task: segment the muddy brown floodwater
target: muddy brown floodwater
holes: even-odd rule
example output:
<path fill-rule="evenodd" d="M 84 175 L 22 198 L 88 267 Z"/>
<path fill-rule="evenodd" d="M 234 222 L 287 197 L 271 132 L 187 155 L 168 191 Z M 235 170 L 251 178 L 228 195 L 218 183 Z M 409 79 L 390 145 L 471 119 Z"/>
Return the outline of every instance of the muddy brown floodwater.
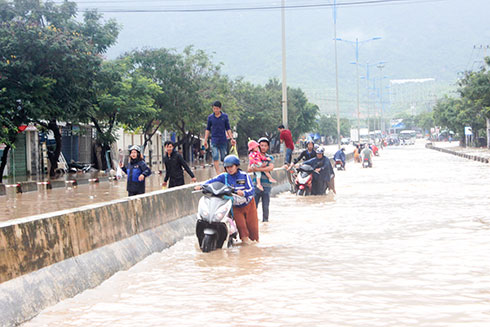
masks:
<path fill-rule="evenodd" d="M 338 193 L 335 199 L 324 197 L 298 198 L 290 194 L 282 194 L 272 199 L 270 223 L 261 225 L 261 243 L 249 246 L 239 246 L 206 254 L 201 253 L 193 236 L 187 237 L 170 248 L 150 256 L 127 271 L 119 272 L 99 286 L 47 309 L 24 326 L 357 326 L 490 326 L 490 195 L 490 166 L 423 148 L 423 143 L 412 146 L 386 148 L 374 162 L 374 169 L 364 169 L 350 162 L 345 172 L 338 172 L 336 182 Z"/>

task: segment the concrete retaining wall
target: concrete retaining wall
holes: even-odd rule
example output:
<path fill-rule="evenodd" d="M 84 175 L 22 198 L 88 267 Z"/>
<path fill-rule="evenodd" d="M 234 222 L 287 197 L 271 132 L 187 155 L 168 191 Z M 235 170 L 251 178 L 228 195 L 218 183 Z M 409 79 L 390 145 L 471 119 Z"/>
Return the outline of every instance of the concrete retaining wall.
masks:
<path fill-rule="evenodd" d="M 431 144 L 433 143 L 428 143 L 427 142 L 426 147 L 427 148 L 442 152 L 458 156 L 471 160 L 479 161 L 485 163 L 490 163 L 490 159 L 475 155 L 471 155 L 460 152 L 455 151 L 443 148 L 436 147 Z"/>
<path fill-rule="evenodd" d="M 0 326 L 11 326 L 19 324 L 32 318 L 43 309 L 89 288 L 95 287 L 118 271 L 129 268 L 150 254 L 165 249 L 187 235 L 194 233 L 197 204 L 201 195 L 197 193 L 191 194 L 192 186 L 183 186 L 175 189 L 154 192 L 134 197 L 68 210 L 0 223 Z M 289 189 L 285 170 L 279 169 L 273 172 L 273 177 L 279 181 L 273 189 L 273 194 Z"/>

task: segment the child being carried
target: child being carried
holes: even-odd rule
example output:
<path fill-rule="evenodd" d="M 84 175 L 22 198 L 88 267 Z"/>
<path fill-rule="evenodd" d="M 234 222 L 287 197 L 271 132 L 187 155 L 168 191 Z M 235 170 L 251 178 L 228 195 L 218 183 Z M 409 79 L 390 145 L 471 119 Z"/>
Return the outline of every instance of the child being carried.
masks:
<path fill-rule="evenodd" d="M 261 153 L 259 147 L 259 143 L 253 140 L 248 142 L 249 160 L 249 165 L 252 167 L 259 168 L 264 167 L 270 160 L 268 157 Z M 278 182 L 274 179 L 273 179 L 269 172 L 259 172 L 255 172 L 257 188 L 263 191 L 263 187 L 261 184 L 261 177 L 263 173 L 267 176 L 268 180 L 272 183 Z"/>

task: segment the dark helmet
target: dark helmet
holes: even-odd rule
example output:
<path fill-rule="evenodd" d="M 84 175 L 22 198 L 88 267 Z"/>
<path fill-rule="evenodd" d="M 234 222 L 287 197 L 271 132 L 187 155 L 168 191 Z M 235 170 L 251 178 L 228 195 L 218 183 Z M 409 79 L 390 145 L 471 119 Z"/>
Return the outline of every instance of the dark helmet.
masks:
<path fill-rule="evenodd" d="M 131 152 L 131 151 L 135 150 L 140 153 L 141 153 L 141 148 L 139 146 L 135 145 L 131 146 L 129 149 L 130 154 Z"/>
<path fill-rule="evenodd" d="M 270 144 L 270 142 L 268 138 L 266 137 L 263 137 L 259 138 L 257 142 L 260 144 L 262 142 L 267 142 L 269 146 Z"/>
<path fill-rule="evenodd" d="M 240 165 L 240 161 L 238 157 L 235 155 L 227 155 L 224 159 L 223 165 L 225 166 L 223 167 L 229 167 L 233 165 L 236 165 L 237 167 Z"/>

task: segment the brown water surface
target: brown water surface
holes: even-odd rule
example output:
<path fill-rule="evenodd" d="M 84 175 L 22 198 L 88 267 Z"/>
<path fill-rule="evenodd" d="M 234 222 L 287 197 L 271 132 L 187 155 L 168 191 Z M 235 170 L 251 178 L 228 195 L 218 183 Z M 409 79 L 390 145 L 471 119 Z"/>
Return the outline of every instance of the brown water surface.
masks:
<path fill-rule="evenodd" d="M 25 326 L 357 326 L 490 326 L 490 212 L 490 169 L 488 165 L 425 149 L 422 144 L 384 149 L 371 170 L 349 163 L 346 171 L 336 173 L 337 196 L 298 198 L 288 193 L 272 199 L 270 223 L 261 224 L 261 243 L 250 246 L 239 246 L 206 254 L 201 253 L 193 236 L 187 237 L 170 248 L 150 256 L 127 271 L 120 272 L 99 286 L 47 309 Z"/>

